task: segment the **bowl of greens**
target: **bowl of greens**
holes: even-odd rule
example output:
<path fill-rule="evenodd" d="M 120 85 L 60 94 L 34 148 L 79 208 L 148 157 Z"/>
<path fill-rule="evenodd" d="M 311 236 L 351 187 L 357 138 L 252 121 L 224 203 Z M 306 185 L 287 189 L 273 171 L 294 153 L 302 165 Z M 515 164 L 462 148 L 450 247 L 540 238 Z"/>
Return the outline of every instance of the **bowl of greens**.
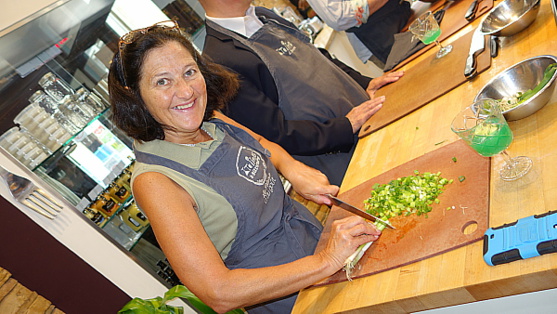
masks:
<path fill-rule="evenodd" d="M 486 98 L 490 98 L 498 101 L 500 106 L 507 121 L 512 121 L 524 118 L 536 112 L 542 108 L 548 103 L 554 92 L 557 73 L 557 57 L 550 55 L 543 55 L 524 60 L 510 67 L 500 73 L 489 81 L 478 93 L 474 99 L 474 102 Z"/>

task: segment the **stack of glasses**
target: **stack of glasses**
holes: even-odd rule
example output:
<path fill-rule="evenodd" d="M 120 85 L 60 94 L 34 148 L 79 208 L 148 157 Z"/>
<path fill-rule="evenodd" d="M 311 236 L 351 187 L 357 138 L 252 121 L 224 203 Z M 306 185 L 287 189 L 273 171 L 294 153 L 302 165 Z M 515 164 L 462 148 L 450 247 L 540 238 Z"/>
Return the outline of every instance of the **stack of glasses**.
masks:
<path fill-rule="evenodd" d="M 30 104 L 21 111 L 14 119 L 14 123 L 20 126 L 11 128 L 0 137 L 0 145 L 29 168 L 33 169 L 51 154 L 63 145 L 74 135 L 80 131 L 95 117 L 104 111 L 106 107 L 101 99 L 83 87 L 75 91 L 64 81 L 58 78 L 54 74 L 49 72 L 42 77 L 38 83 L 44 90 L 37 90 L 29 99 Z"/>

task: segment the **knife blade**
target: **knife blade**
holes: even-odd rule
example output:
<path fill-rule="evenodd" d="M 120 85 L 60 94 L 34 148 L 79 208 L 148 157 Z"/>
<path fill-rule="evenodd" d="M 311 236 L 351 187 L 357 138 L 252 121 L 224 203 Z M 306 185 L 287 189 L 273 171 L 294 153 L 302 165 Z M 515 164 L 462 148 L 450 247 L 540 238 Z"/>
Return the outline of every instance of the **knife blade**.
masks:
<path fill-rule="evenodd" d="M 352 213 L 369 220 L 373 222 L 378 221 L 382 223 L 388 227 L 392 229 L 397 229 L 394 227 L 389 223 L 356 207 L 350 204 L 345 202 L 334 196 L 330 194 L 326 194 L 330 198 L 334 205 L 339 207 Z"/>
<path fill-rule="evenodd" d="M 476 63 L 476 56 L 480 53 L 484 51 L 485 47 L 485 43 L 484 34 L 481 30 L 481 26 L 478 26 L 473 33 L 470 47 L 469 54 L 466 60 L 466 64 L 464 72 L 465 78 L 469 79 L 473 77 L 477 74 Z"/>

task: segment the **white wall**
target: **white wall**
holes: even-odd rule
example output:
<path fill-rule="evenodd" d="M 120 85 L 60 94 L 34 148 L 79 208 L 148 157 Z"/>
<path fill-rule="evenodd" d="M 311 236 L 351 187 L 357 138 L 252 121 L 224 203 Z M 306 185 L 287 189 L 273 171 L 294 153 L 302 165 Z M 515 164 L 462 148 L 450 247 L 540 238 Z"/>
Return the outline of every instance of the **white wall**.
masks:
<path fill-rule="evenodd" d="M 0 0 L 0 31 L 19 22 L 44 9 L 52 5 L 54 7 L 69 1 L 70 0 L 55 1 L 57 0 L 19 0 L 15 1 L 11 0 Z"/>

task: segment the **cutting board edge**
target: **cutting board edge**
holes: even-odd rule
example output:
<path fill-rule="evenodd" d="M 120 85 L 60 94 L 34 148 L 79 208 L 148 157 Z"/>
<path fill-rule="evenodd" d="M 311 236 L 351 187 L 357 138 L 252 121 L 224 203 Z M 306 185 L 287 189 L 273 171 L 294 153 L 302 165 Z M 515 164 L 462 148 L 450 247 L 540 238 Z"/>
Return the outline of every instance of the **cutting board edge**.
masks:
<path fill-rule="evenodd" d="M 458 245 L 449 249 L 436 253 L 432 255 L 417 259 L 409 261 L 405 263 L 396 266 L 390 267 L 376 271 L 359 275 L 352 276 L 350 280 L 354 280 L 356 279 L 363 278 L 383 272 L 402 267 L 425 260 L 429 258 L 437 256 L 442 254 L 471 244 L 479 241 L 483 240 L 483 235 L 482 237 L 473 239 L 467 242 Z M 342 282 L 349 281 L 345 275 L 342 277 L 347 279 L 329 280 L 328 282 L 327 279 L 334 277 L 339 276 L 339 273 L 345 272 L 343 268 L 336 273 L 329 277 L 317 283 L 308 287 L 319 287 Z M 367 252 L 362 256 L 362 260 L 367 257 Z"/>

